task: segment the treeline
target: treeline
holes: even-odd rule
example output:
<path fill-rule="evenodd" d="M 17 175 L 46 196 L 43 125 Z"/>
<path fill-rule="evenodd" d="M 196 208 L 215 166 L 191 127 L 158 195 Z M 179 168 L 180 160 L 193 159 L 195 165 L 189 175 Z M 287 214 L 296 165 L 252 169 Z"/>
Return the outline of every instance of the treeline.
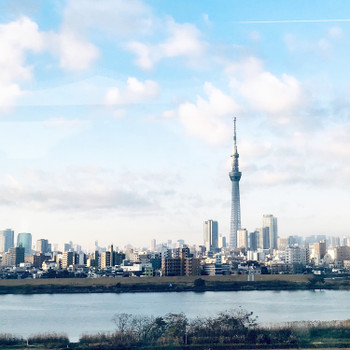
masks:
<path fill-rule="evenodd" d="M 290 348 L 309 347 L 313 348 L 322 347 L 344 347 L 350 345 L 350 321 L 344 322 L 312 322 L 294 323 L 269 327 L 265 327 L 257 324 L 257 320 L 252 313 L 240 309 L 221 313 L 214 317 L 199 317 L 193 320 L 189 320 L 184 313 L 174 314 L 169 314 L 159 317 L 135 316 L 123 313 L 115 315 L 114 320 L 116 327 L 116 332 L 108 334 L 84 335 L 79 339 L 79 349 L 215 349 L 246 349 L 250 348 L 255 349 Z"/>
<path fill-rule="evenodd" d="M 22 337 L 15 336 L 10 334 L 6 334 L 2 333 L 0 336 L 0 348 L 9 348 L 11 349 L 16 348 L 33 347 L 57 349 L 69 346 L 70 342 L 68 336 L 64 334 L 51 333 L 47 333 L 36 335 L 31 336 L 25 339 Z"/>
<path fill-rule="evenodd" d="M 271 326 L 258 325 L 256 318 L 253 314 L 241 309 L 221 313 L 213 317 L 198 317 L 190 321 L 184 313 L 174 314 L 170 313 L 159 317 L 152 317 L 128 314 L 124 313 L 116 314 L 113 320 L 117 330 L 112 333 L 100 333 L 93 335 L 88 334 L 82 335 L 77 343 L 70 343 L 67 335 L 55 334 L 45 334 L 32 336 L 27 339 L 19 338 L 6 334 L 0 334 L 0 349 L 22 349 L 28 347 L 46 349 L 56 349 L 67 348 L 79 350 L 86 349 L 200 349 L 266 349 L 311 348 L 342 348 L 350 346 L 350 320 L 329 322 L 296 322 Z"/>

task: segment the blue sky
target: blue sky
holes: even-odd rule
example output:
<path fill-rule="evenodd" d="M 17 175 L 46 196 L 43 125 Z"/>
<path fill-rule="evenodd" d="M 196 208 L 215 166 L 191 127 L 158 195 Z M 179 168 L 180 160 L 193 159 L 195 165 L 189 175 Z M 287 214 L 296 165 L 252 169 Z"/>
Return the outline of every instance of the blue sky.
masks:
<path fill-rule="evenodd" d="M 207 219 L 219 220 L 219 232 L 228 236 L 230 216 L 230 156 L 232 149 L 232 117 L 237 116 L 238 144 L 242 174 L 241 185 L 242 225 L 251 231 L 262 225 L 262 214 L 273 214 L 278 217 L 280 236 L 322 234 L 349 235 L 350 173 L 349 109 L 350 75 L 348 68 L 350 24 L 348 1 L 167 1 L 105 0 L 37 1 L 1 0 L 0 5 L 0 142 L 0 223 L 3 228 L 12 227 L 17 232 L 32 232 L 34 239 L 47 238 L 55 244 L 71 240 L 88 248 L 97 240 L 102 244 L 148 246 L 151 238 L 161 242 L 183 238 L 189 243 L 202 243 L 202 224 Z"/>

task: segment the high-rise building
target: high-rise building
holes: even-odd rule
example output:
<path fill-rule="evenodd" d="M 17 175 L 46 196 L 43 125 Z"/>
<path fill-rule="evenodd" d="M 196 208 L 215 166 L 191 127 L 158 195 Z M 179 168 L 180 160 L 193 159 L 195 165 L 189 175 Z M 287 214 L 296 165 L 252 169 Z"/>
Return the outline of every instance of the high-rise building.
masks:
<path fill-rule="evenodd" d="M 263 230 L 265 230 L 266 235 L 267 233 L 267 228 L 268 230 L 269 245 L 268 248 L 271 249 L 278 249 L 277 241 L 278 237 L 277 222 L 277 218 L 270 214 L 268 215 L 263 215 Z"/>
<path fill-rule="evenodd" d="M 8 252 L 10 248 L 14 247 L 14 231 L 10 229 L 8 229 L 0 231 L 0 252 Z"/>
<path fill-rule="evenodd" d="M 257 230 L 254 231 L 249 233 L 248 238 L 248 248 L 253 251 L 256 251 L 258 249 L 259 245 L 259 231 Z"/>
<path fill-rule="evenodd" d="M 292 246 L 296 245 L 300 246 L 296 243 L 292 243 L 294 244 L 289 243 L 289 238 L 278 238 L 278 250 L 283 251 L 288 247 L 286 246 Z"/>
<path fill-rule="evenodd" d="M 203 232 L 204 244 L 206 248 L 207 252 L 210 251 L 214 251 L 218 249 L 218 221 L 208 220 L 204 222 Z"/>
<path fill-rule="evenodd" d="M 174 252 L 174 257 L 166 257 L 162 258 L 161 263 L 161 270 L 163 276 L 172 276 L 195 275 L 200 275 L 201 271 L 200 259 L 196 258 L 193 258 L 189 248 L 185 245 L 180 248 L 177 248 Z"/>
<path fill-rule="evenodd" d="M 156 239 L 152 239 L 151 242 L 150 249 L 151 251 L 155 251 L 156 249 Z"/>
<path fill-rule="evenodd" d="M 243 228 L 244 229 L 238 229 L 237 232 L 237 248 L 243 248 L 247 249 L 248 247 L 248 232 L 247 230 Z"/>
<path fill-rule="evenodd" d="M 67 269 L 69 266 L 74 264 L 74 252 L 70 251 L 64 251 L 62 255 L 62 267 L 63 269 Z"/>
<path fill-rule="evenodd" d="M 28 256 L 32 254 L 32 237 L 31 233 L 19 233 L 17 236 L 17 247 L 23 247 L 25 250 L 25 256 Z"/>
<path fill-rule="evenodd" d="M 285 257 L 287 265 L 288 264 L 294 264 L 296 263 L 301 264 L 305 266 L 309 261 L 309 252 L 308 248 L 301 247 L 297 246 L 287 246 L 285 251 L 286 257 Z"/>
<path fill-rule="evenodd" d="M 72 247 L 70 243 L 64 243 L 62 247 L 63 252 L 66 252 L 73 251 Z"/>
<path fill-rule="evenodd" d="M 218 247 L 219 249 L 224 248 L 226 248 L 226 237 L 221 234 L 219 234 L 218 243 Z"/>
<path fill-rule="evenodd" d="M 327 251 L 326 243 L 325 240 L 322 240 L 322 241 L 314 243 L 314 251 L 315 255 L 319 256 L 319 259 L 323 259 Z"/>
<path fill-rule="evenodd" d="M 180 239 L 178 240 L 177 241 L 177 247 L 181 247 L 185 244 L 185 240 L 181 239 Z"/>
<path fill-rule="evenodd" d="M 107 267 L 111 266 L 111 252 L 109 251 L 104 251 L 106 252 L 101 252 L 101 267 L 102 269 L 106 269 Z"/>
<path fill-rule="evenodd" d="M 240 198 L 239 183 L 242 174 L 239 170 L 239 160 L 238 162 L 239 155 L 237 150 L 236 129 L 236 118 L 234 118 L 234 134 L 233 138 L 234 144 L 232 158 L 232 169 L 229 175 L 230 179 L 232 183 L 231 210 L 230 235 L 230 248 L 237 248 L 237 230 L 241 228 L 241 219 Z"/>
<path fill-rule="evenodd" d="M 340 261 L 349 260 L 350 258 L 350 247 L 346 246 L 337 246 L 335 249 L 335 259 L 336 261 Z"/>
<path fill-rule="evenodd" d="M 41 253 L 45 253 L 43 254 L 50 252 L 50 246 L 47 239 L 40 239 L 36 241 L 36 252 Z"/>
<path fill-rule="evenodd" d="M 17 266 L 25 260 L 24 255 L 25 257 L 25 248 L 21 247 L 11 247 L 9 250 L 9 265 L 13 266 Z"/>

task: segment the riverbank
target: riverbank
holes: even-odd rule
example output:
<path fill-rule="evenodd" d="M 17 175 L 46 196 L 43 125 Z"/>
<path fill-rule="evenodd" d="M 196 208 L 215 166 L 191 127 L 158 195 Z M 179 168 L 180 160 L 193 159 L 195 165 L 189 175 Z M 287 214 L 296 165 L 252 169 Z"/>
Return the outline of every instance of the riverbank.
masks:
<path fill-rule="evenodd" d="M 146 292 L 172 292 L 195 291 L 201 292 L 208 291 L 234 291 L 257 290 L 309 290 L 318 289 L 341 290 L 350 290 L 350 280 L 348 277 L 340 278 L 328 278 L 324 279 L 310 275 L 258 275 L 254 276 L 254 281 L 247 281 L 247 275 L 229 275 L 225 276 L 176 276 L 172 277 L 116 278 L 90 278 L 46 279 L 10 280 L 0 280 L 0 294 L 27 294 L 60 293 L 123 293 Z"/>

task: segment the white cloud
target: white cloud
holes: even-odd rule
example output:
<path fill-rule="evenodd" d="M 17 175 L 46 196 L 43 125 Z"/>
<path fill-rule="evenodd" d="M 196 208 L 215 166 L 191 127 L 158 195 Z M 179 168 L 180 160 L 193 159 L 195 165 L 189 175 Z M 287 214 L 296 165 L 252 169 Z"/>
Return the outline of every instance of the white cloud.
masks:
<path fill-rule="evenodd" d="M 200 33 L 198 29 L 192 24 L 187 23 L 179 24 L 171 20 L 168 24 L 168 29 L 170 33 L 170 37 L 165 42 L 160 44 L 159 46 L 164 56 L 169 57 L 184 56 L 193 57 L 200 56 L 204 51 L 206 46 L 200 39 Z"/>
<path fill-rule="evenodd" d="M 145 70 L 149 70 L 153 68 L 153 63 L 159 59 L 155 57 L 153 57 L 151 47 L 139 42 L 131 42 L 126 45 L 126 49 L 136 54 L 137 58 L 135 59 L 134 63 L 142 69 Z"/>
<path fill-rule="evenodd" d="M 90 28 L 94 28 L 109 34 L 114 37 L 119 36 L 138 34 L 146 34 L 150 32 L 153 27 L 153 14 L 149 7 L 141 1 L 135 0 L 101 0 L 97 1 L 91 0 L 68 0 L 64 13 L 64 18 L 63 29 L 80 35 Z"/>
<path fill-rule="evenodd" d="M 295 52 L 297 50 L 298 46 L 298 42 L 294 35 L 290 34 L 286 34 L 284 37 L 284 42 L 287 48 L 290 52 Z"/>
<path fill-rule="evenodd" d="M 335 27 L 331 27 L 328 32 L 328 36 L 331 38 L 339 38 L 343 36 L 343 30 L 339 27 L 337 26 L 333 26 Z"/>
<path fill-rule="evenodd" d="M 159 212 L 160 207 L 157 201 L 163 194 L 159 187 L 159 181 L 145 180 L 136 175 L 132 181 L 128 181 L 121 175 L 111 170 L 92 165 L 70 166 L 60 173 L 54 172 L 29 169 L 22 169 L 21 174 L 14 175 L 10 173 L 4 173 L 1 178 L 0 203 L 8 205 L 14 205 L 18 208 L 38 209 L 48 211 L 80 210 L 84 212 L 92 210 L 116 210 L 120 212 L 132 210 L 135 212 L 139 211 L 144 215 L 148 212 Z M 148 195 L 152 190 L 152 196 Z"/>
<path fill-rule="evenodd" d="M 144 101 L 151 99 L 159 95 L 160 89 L 159 85 L 155 81 L 147 80 L 144 82 L 139 81 L 135 78 L 129 77 L 127 81 L 127 85 L 124 90 L 120 90 L 119 88 L 115 87 L 110 89 L 107 93 L 104 98 L 104 103 L 108 105 L 121 105 L 138 103 Z"/>
<path fill-rule="evenodd" d="M 134 62 L 138 66 L 142 69 L 147 70 L 152 69 L 155 63 L 165 58 L 184 57 L 188 58 L 190 63 L 197 61 L 205 52 L 208 44 L 200 39 L 200 31 L 192 24 L 187 23 L 179 24 L 172 20 L 170 20 L 164 25 L 167 29 L 168 38 L 164 41 L 156 44 L 147 44 L 136 41 L 129 42 L 126 46 L 127 50 L 137 55 L 137 57 Z"/>
<path fill-rule="evenodd" d="M 232 64 L 228 66 L 228 70 L 232 75 L 230 86 L 233 90 L 243 96 L 253 109 L 262 111 L 273 115 L 290 113 L 303 103 L 303 99 L 302 88 L 298 80 L 292 76 L 283 73 L 280 79 L 271 73 L 263 70 L 262 62 L 253 57 L 251 57 L 242 62 Z M 284 122 L 289 119 L 281 119 L 279 116 L 279 122 Z"/>
<path fill-rule="evenodd" d="M 184 126 L 188 134 L 198 137 L 212 144 L 218 144 L 226 140 L 231 135 L 231 116 L 239 110 L 239 106 L 237 104 L 232 98 L 213 86 L 212 84 L 207 82 L 204 86 L 204 90 L 209 100 L 204 99 L 198 95 L 196 104 L 187 102 L 180 105 L 176 113 L 180 121 Z M 166 111 L 166 115 L 170 115 L 170 111 Z"/>
<path fill-rule="evenodd" d="M 270 153 L 272 149 L 272 146 L 271 142 L 267 141 L 261 142 L 256 142 L 249 140 L 242 140 L 240 143 L 239 147 L 242 153 L 243 154 L 244 154 L 246 158 L 261 158 L 266 156 Z"/>
<path fill-rule="evenodd" d="M 17 84 L 1 85 L 0 83 L 0 110 L 8 110 L 12 106 L 14 105 L 16 100 L 22 93 L 19 86 Z"/>
<path fill-rule="evenodd" d="M 90 123 L 85 120 L 77 119 L 70 119 L 63 117 L 53 117 L 42 122 L 45 127 L 50 129 L 54 129 L 64 131 L 69 133 L 69 134 L 75 131 L 78 131 L 84 128 Z"/>
<path fill-rule="evenodd" d="M 261 36 L 259 32 L 257 31 L 252 31 L 249 33 L 249 37 L 252 41 L 259 42 L 261 40 Z"/>
<path fill-rule="evenodd" d="M 324 36 L 314 40 L 310 41 L 304 38 L 299 38 L 289 33 L 284 36 L 284 41 L 287 48 L 290 52 L 304 51 L 308 52 L 317 53 L 317 54 L 327 58 L 331 57 L 333 53 L 333 45 L 335 41 L 343 36 L 343 31 L 339 26 L 334 26 L 329 28 L 327 32 Z"/>
<path fill-rule="evenodd" d="M 166 112 L 165 110 L 162 114 L 162 117 L 165 118 L 174 118 L 176 116 L 176 112 L 173 110 L 167 110 Z"/>
<path fill-rule="evenodd" d="M 54 33 L 46 34 L 46 39 L 47 45 L 52 53 L 59 57 L 60 67 L 65 70 L 72 71 L 76 71 L 85 70 L 89 68 L 99 56 L 99 50 L 92 44 L 87 41 L 83 38 L 76 35 L 70 32 L 62 32 L 58 34 Z"/>
<path fill-rule="evenodd" d="M 212 22 L 210 21 L 209 16 L 208 14 L 204 14 L 202 15 L 203 19 L 203 20 L 207 27 L 209 27 L 209 28 L 213 26 Z"/>
<path fill-rule="evenodd" d="M 330 45 L 329 41 L 324 38 L 322 38 L 318 40 L 316 46 L 322 51 L 327 52 L 331 49 L 331 45 Z"/>
<path fill-rule="evenodd" d="M 78 120 L 71 120 L 64 118 L 52 118 L 42 122 L 1 122 L 0 126 L 3 134 L 0 140 L 0 151 L 4 153 L 9 159 L 36 159 L 44 157 L 50 152 L 52 148 L 65 138 L 73 136 L 80 132 L 89 125 L 90 122 Z"/>
<path fill-rule="evenodd" d="M 0 25 L 0 109 L 6 109 L 12 106 L 15 102 L 17 97 L 21 96 L 21 90 L 18 84 L 19 81 L 28 80 L 32 78 L 32 67 L 24 65 L 25 63 L 27 52 L 39 52 L 43 50 L 43 39 L 41 33 L 39 32 L 37 24 L 26 17 L 22 17 L 17 20 L 6 24 Z"/>
<path fill-rule="evenodd" d="M 49 51 L 59 58 L 61 69 L 72 71 L 78 71 L 88 69 L 98 57 L 99 53 L 97 48 L 82 37 L 76 35 L 67 31 L 58 33 L 39 31 L 38 25 L 27 17 L 23 16 L 14 21 L 6 24 L 0 25 L 0 110 L 4 110 L 8 109 L 16 103 L 17 98 L 23 94 L 20 85 L 22 81 L 27 81 L 33 79 L 33 66 L 26 64 L 27 54 L 32 53 L 38 54 L 45 51 Z"/>
<path fill-rule="evenodd" d="M 253 107 L 270 113 L 282 113 L 294 109 L 299 105 L 301 98 L 301 88 L 297 79 L 284 73 L 280 79 L 279 79 L 269 72 L 262 72 L 254 78 L 256 79 L 249 79 L 243 82 L 240 87 L 241 94 L 250 102 Z"/>

